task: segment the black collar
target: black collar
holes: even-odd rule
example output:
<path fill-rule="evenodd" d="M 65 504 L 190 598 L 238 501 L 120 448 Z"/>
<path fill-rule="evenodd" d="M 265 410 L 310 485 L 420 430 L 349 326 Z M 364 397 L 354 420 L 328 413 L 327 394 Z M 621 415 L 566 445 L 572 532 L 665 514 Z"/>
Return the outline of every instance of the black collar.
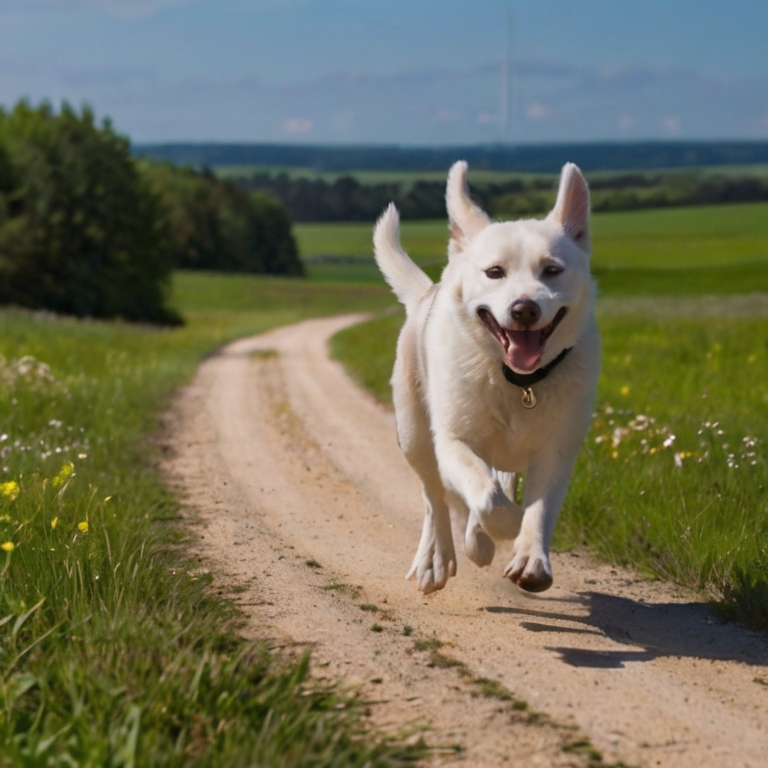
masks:
<path fill-rule="evenodd" d="M 514 371 L 503 362 L 502 367 L 504 375 L 508 382 L 516 386 L 523 388 L 528 388 L 546 378 L 549 374 L 566 356 L 570 352 L 572 348 L 566 348 L 553 360 L 545 366 L 536 370 L 529 374 L 520 374 Z"/>

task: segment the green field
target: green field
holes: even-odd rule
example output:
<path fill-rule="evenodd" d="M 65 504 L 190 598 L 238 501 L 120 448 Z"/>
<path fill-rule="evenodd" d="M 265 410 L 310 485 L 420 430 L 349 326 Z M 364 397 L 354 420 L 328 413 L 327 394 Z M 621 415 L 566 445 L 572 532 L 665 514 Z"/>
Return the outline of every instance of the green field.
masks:
<path fill-rule="evenodd" d="M 0 312 L 0 649 L 0 765 L 165 766 L 289 765 L 294 766 L 402 766 L 424 750 L 366 734 L 361 726 L 361 705 L 309 680 L 307 657 L 284 657 L 268 652 L 266 642 L 244 641 L 237 633 L 239 615 L 220 583 L 216 594 L 210 589 L 212 578 L 182 546 L 190 540 L 179 518 L 178 503 L 159 476 L 158 418 L 175 389 L 189 379 L 203 356 L 231 338 L 307 317 L 346 309 L 376 309 L 392 304 L 388 293 L 375 285 L 343 286 L 253 277 L 179 274 L 175 282 L 175 299 L 189 320 L 187 327 L 171 330 L 125 324 L 65 319 L 46 314 L 6 309 Z"/>
<path fill-rule="evenodd" d="M 605 351 L 593 428 L 580 455 L 556 536 L 557 547 L 585 546 L 609 560 L 701 590 L 715 602 L 724 615 L 757 628 L 768 629 L 768 258 L 768 206 L 749 205 L 595 216 L 595 263 L 603 267 L 598 313 Z M 388 378 L 393 364 L 395 341 L 403 316 L 387 316 L 342 332 L 333 339 L 333 350 L 354 376 L 386 402 L 390 397 Z"/>
<path fill-rule="evenodd" d="M 768 202 L 740 205 L 666 209 L 594 215 L 592 219 L 593 243 L 593 269 L 602 295 L 666 295 L 768 291 Z M 381 281 L 372 259 L 372 223 L 297 224 L 295 230 L 301 254 L 307 264 L 310 279 L 324 279 L 328 274 L 339 280 L 348 277 Z M 447 225 L 443 221 L 415 222 L 402 222 L 402 239 L 406 251 L 435 278 L 439 277 L 440 265 L 444 264 L 447 244 Z M 329 254 L 355 258 L 348 262 L 323 260 Z"/>
<path fill-rule="evenodd" d="M 0 765 L 291 765 L 295 766 L 402 765 L 419 752 L 361 733 L 360 708 L 309 682 L 306 659 L 278 657 L 237 635 L 237 611 L 224 595 L 210 595 L 211 578 L 181 547 L 188 539 L 178 515 L 178 503 L 159 475 L 158 415 L 207 353 L 233 338 L 316 315 L 392 308 L 393 300 L 370 262 L 370 225 L 297 227 L 312 279 L 305 281 L 246 276 L 178 274 L 173 299 L 189 322 L 180 330 L 76 320 L 9 309 L 0 311 L 0 726 Z M 595 216 L 595 264 L 615 281 L 604 282 L 599 308 L 605 351 L 595 425 L 583 449 L 557 535 L 559 547 L 585 545 L 607 559 L 705 590 L 728 616 L 761 628 L 768 627 L 768 472 L 765 448 L 768 437 L 768 241 L 766 205 Z M 384 399 L 400 317 L 390 315 L 336 337 L 336 353 Z M 405 223 L 404 242 L 434 274 L 442 263 L 446 232 L 444 222 Z M 358 255 L 360 263 L 323 263 L 322 254 Z"/>
<path fill-rule="evenodd" d="M 418 181 L 429 181 L 444 182 L 449 168 L 437 171 L 358 170 L 338 171 L 319 171 L 315 169 L 289 166 L 226 165 L 212 167 L 215 174 L 221 178 L 236 179 L 263 173 L 274 175 L 283 173 L 293 178 L 319 179 L 331 183 L 344 176 L 353 176 L 360 184 L 372 184 L 399 183 L 410 185 Z M 674 174 L 688 171 L 701 173 L 705 175 L 721 175 L 734 177 L 753 176 L 765 176 L 768 172 L 768 165 L 762 164 L 713 166 L 689 169 L 681 168 L 636 171 L 642 174 Z M 525 173 L 487 170 L 470 167 L 471 183 L 479 185 L 495 183 L 499 184 L 516 179 L 527 180 L 538 178 L 550 178 L 554 181 L 558 175 L 554 173 Z M 612 171 L 588 173 L 588 179 L 609 179 L 618 175 L 633 172 L 629 170 L 620 172 Z"/>
<path fill-rule="evenodd" d="M 312 168 L 267 166 L 232 165 L 234 166 L 216 166 L 212 169 L 220 178 L 235 179 L 263 173 L 274 175 L 285 174 L 291 178 L 319 179 L 331 184 L 341 177 L 353 177 L 361 184 L 367 185 L 382 184 L 403 184 L 407 187 L 419 181 L 431 181 L 444 183 L 449 169 L 433 171 L 361 170 L 337 171 L 319 171 Z M 520 179 L 547 178 L 556 179 L 558 174 L 505 172 L 475 169 L 472 172 L 472 182 L 477 184 L 498 183 Z M 761 166 L 746 166 L 750 170 Z"/>

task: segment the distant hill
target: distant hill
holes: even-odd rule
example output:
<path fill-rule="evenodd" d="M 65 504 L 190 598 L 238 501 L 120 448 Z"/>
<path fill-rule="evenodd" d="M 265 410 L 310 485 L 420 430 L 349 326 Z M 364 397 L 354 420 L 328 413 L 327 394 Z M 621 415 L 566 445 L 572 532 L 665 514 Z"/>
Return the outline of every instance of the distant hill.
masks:
<path fill-rule="evenodd" d="M 237 143 L 172 143 L 135 145 L 133 151 L 134 155 L 167 160 L 175 164 L 198 167 L 235 166 L 301 167 L 320 171 L 383 170 L 424 171 L 446 170 L 456 159 L 465 159 L 476 169 L 548 173 L 557 173 L 565 162 L 575 162 L 585 171 L 611 171 L 633 169 L 655 169 L 768 163 L 768 141 L 647 141 L 627 143 L 612 142 L 508 146 L 504 145 L 485 145 L 425 148 L 388 145 L 364 145 L 358 146 Z"/>

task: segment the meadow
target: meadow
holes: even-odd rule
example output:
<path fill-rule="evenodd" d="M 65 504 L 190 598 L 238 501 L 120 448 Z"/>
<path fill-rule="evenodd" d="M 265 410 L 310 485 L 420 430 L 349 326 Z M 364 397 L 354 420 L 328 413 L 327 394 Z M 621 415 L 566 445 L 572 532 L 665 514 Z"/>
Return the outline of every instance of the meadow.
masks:
<path fill-rule="evenodd" d="M 581 453 L 556 535 L 557 548 L 584 546 L 608 560 L 703 591 L 724 616 L 757 628 L 768 628 L 768 311 L 768 205 L 749 205 L 594 216 L 594 261 L 599 289 L 598 315 L 603 337 L 604 354 L 593 427 Z M 359 381 L 386 402 L 391 398 L 388 383 L 401 316 L 389 315 L 343 332 L 333 339 L 333 352 Z"/>
<path fill-rule="evenodd" d="M 768 203 L 742 204 L 596 214 L 592 219 L 593 252 L 592 267 L 601 295 L 669 295 L 768 291 Z M 373 261 L 370 223 L 297 224 L 295 232 L 310 280 L 333 278 L 379 281 L 378 272 Z M 406 251 L 436 280 L 444 264 L 448 236 L 446 223 L 442 221 L 401 223 L 402 240 Z"/>
<path fill-rule="evenodd" d="M 183 328 L 165 329 L 115 322 L 82 321 L 11 309 L 0 311 L 0 674 L 0 765 L 198 765 L 393 766 L 407 764 L 424 751 L 365 731 L 359 702 L 310 681 L 307 657 L 280 656 L 237 635 L 239 615 L 223 584 L 212 590 L 212 578 L 191 555 L 177 500 L 163 482 L 158 466 L 163 450 L 160 415 L 205 355 L 231 339 L 313 316 L 364 310 L 384 315 L 335 338 L 336 354 L 384 400 L 400 317 L 370 258 L 371 224 L 296 227 L 310 280 L 178 273 L 174 282 L 174 304 L 188 320 Z M 601 284 L 599 312 L 606 351 L 594 427 L 582 453 L 558 532 L 558 547 L 587 546 L 605 558 L 706 591 L 726 615 L 755 627 L 768 627 L 768 547 L 765 444 L 768 439 L 768 301 L 765 205 L 595 216 L 595 262 Z M 445 222 L 415 222 L 403 226 L 404 243 L 435 277 L 444 261 Z"/>
<path fill-rule="evenodd" d="M 172 330 L 126 324 L 76 320 L 9 309 L 0 312 L 0 608 L 0 765 L 152 766 L 211 765 L 397 766 L 409 762 L 423 750 L 363 732 L 360 704 L 330 687 L 309 682 L 307 657 L 271 654 L 266 642 L 245 642 L 237 633 L 238 613 L 221 583 L 212 589 L 212 578 L 189 553 L 176 499 L 164 484 L 157 465 L 162 453 L 158 419 L 175 389 L 189 379 L 202 357 L 230 338 L 341 309 L 376 309 L 392 304 L 388 294 L 377 285 L 343 286 L 251 277 L 178 274 L 174 299 L 189 320 L 185 328 Z"/>

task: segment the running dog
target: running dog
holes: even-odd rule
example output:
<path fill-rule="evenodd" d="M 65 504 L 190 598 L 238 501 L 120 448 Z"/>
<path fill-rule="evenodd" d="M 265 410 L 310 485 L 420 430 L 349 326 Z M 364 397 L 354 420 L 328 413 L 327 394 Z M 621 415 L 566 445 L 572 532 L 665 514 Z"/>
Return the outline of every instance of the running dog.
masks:
<path fill-rule="evenodd" d="M 391 380 L 399 445 L 421 480 L 426 508 L 421 539 L 407 578 L 414 578 L 425 595 L 444 587 L 457 568 L 450 516 L 451 507 L 466 516 L 465 553 L 478 566 L 488 566 L 494 558 L 495 540 L 514 539 L 513 556 L 502 573 L 525 591 L 538 592 L 548 589 L 553 581 L 549 550 L 553 530 L 566 494 L 576 455 L 589 427 L 600 364 L 600 340 L 593 310 L 595 288 L 590 274 L 589 189 L 579 169 L 573 164 L 564 165 L 554 208 L 544 219 L 494 222 L 469 198 L 466 162 L 456 162 L 449 172 L 446 196 L 450 235 L 447 264 L 437 285 L 409 258 L 400 245 L 398 211 L 391 204 L 379 219 L 374 232 L 375 257 L 380 270 L 407 312 Z M 522 493 L 518 493 L 520 474 L 525 472 Z"/>

